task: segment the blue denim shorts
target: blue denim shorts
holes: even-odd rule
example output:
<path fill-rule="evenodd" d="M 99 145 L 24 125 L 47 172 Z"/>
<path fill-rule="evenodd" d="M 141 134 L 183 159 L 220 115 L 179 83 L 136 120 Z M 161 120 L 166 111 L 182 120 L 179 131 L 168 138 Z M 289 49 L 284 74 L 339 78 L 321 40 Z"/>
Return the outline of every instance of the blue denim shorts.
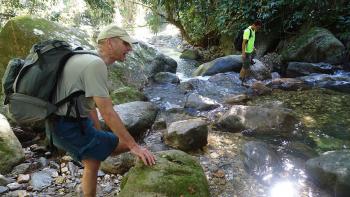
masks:
<path fill-rule="evenodd" d="M 117 136 L 111 132 L 104 131 L 98 130 L 93 126 L 93 122 L 88 118 L 81 120 L 82 126 L 84 132 L 81 132 L 81 127 L 78 121 L 68 121 L 60 118 L 55 122 L 52 136 L 54 145 L 58 148 L 62 149 L 69 153 L 73 158 L 74 160 L 79 161 L 87 159 L 92 159 L 102 161 L 106 159 L 116 148 L 119 141 Z"/>

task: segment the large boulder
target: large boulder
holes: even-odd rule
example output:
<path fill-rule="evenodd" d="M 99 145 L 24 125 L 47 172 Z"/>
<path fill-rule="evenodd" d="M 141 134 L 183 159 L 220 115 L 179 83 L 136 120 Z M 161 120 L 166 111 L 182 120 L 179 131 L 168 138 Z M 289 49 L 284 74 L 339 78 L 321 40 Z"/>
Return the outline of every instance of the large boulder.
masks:
<path fill-rule="evenodd" d="M 185 59 L 196 60 L 200 60 L 201 58 L 201 57 L 198 50 L 194 49 L 185 49 L 180 56 L 180 58 Z"/>
<path fill-rule="evenodd" d="M 101 163 L 100 169 L 105 172 L 107 173 L 118 174 L 123 174 L 129 170 L 130 168 L 134 166 L 135 161 L 135 157 L 129 152 L 128 153 L 124 153 L 119 155 L 113 156 L 115 155 L 110 156 L 105 160 L 102 162 Z"/>
<path fill-rule="evenodd" d="M 298 78 L 303 81 L 307 84 L 312 87 L 317 87 L 330 89 L 346 93 L 350 93 L 350 73 L 346 73 L 342 72 L 343 73 L 337 73 L 336 75 L 322 74 L 313 74 L 306 76 Z"/>
<path fill-rule="evenodd" d="M 177 148 L 184 151 L 195 150 L 204 146 L 208 144 L 208 123 L 202 119 L 198 118 L 196 119 L 192 119 L 175 122 L 170 125 L 167 130 L 164 134 L 164 140 L 166 144 L 172 147 Z"/>
<path fill-rule="evenodd" d="M 230 132 L 238 132 L 249 129 L 259 134 L 269 133 L 292 133 L 298 121 L 294 114 L 288 109 L 276 106 L 265 107 L 257 106 L 253 106 L 235 105 L 228 111 L 219 119 L 218 124 L 223 130 Z"/>
<path fill-rule="evenodd" d="M 154 82 L 157 83 L 171 83 L 178 84 L 180 81 L 178 77 L 177 75 L 176 77 L 176 74 L 168 72 L 161 72 L 157 73 L 154 77 Z"/>
<path fill-rule="evenodd" d="M 297 62 L 290 62 L 288 63 L 287 72 L 287 76 L 290 77 L 296 77 L 308 75 L 314 73 L 320 73 L 329 74 L 333 74 L 335 69 L 334 69 L 332 65 L 325 63 L 315 63 Z"/>
<path fill-rule="evenodd" d="M 283 61 L 286 62 L 294 61 L 305 62 L 310 62 L 314 63 L 323 62 L 334 64 L 340 63 L 344 60 L 345 50 L 344 46 L 331 32 L 324 28 L 314 27 L 308 31 L 291 39 L 287 45 L 283 47 L 281 52 Z"/>
<path fill-rule="evenodd" d="M 14 166 L 18 164 L 23 160 L 24 160 L 24 152 L 20 143 L 16 136 L 14 134 L 6 118 L 1 114 L 0 115 L 0 167 L 0 174 L 4 174 L 9 172 Z"/>
<path fill-rule="evenodd" d="M 334 196 L 341 197 L 350 196 L 350 150 L 340 150 L 338 151 L 330 151 L 325 153 L 318 157 L 311 159 L 306 162 L 306 168 L 307 172 L 310 176 L 311 179 L 322 186 L 325 186 L 329 188 L 334 192 Z"/>
<path fill-rule="evenodd" d="M 139 43 L 133 46 L 133 52 L 129 53 L 125 61 L 123 62 L 115 62 L 111 69 L 111 75 L 117 80 L 114 87 L 119 86 L 118 79 L 122 81 L 124 85 L 133 86 L 137 88 L 137 89 L 141 89 L 145 87 L 151 77 L 160 72 L 167 72 L 176 73 L 177 66 L 177 62 L 171 58 L 160 53 L 154 48 L 143 42 L 139 42 Z"/>
<path fill-rule="evenodd" d="M 52 39 L 56 39 L 63 40 L 68 42 L 74 46 L 81 46 L 85 49 L 93 49 L 86 39 L 86 38 L 90 37 L 84 33 L 76 29 L 68 28 L 57 23 L 49 21 L 45 19 L 28 16 L 19 16 L 13 18 L 7 22 L 3 28 L 0 33 L 0 77 L 2 78 L 4 72 L 6 68 L 8 61 L 12 58 L 17 57 L 21 58 L 25 58 L 33 44 L 43 40 Z"/>
<path fill-rule="evenodd" d="M 214 60 L 210 62 L 205 63 L 201 65 L 193 72 L 193 76 L 211 76 L 219 73 L 232 72 L 239 72 L 242 66 L 242 59 L 241 55 L 229 55 L 227 56 L 221 57 Z M 270 69 L 257 59 L 253 59 L 255 63 L 251 66 L 251 71 L 252 77 L 253 77 L 259 80 L 263 80 L 266 79 L 271 78 Z"/>
<path fill-rule="evenodd" d="M 143 136 L 148 129 L 150 129 L 156 117 L 158 110 L 156 106 L 149 102 L 137 101 L 134 102 L 126 103 L 119 105 L 114 106 L 114 110 L 117 111 L 121 119 L 125 126 L 133 137 L 138 138 Z"/>
<path fill-rule="evenodd" d="M 188 94 L 185 106 L 187 108 L 192 108 L 200 110 L 210 110 L 216 108 L 220 106 L 217 102 L 209 98 L 201 96 L 201 95 L 194 93 Z"/>
<path fill-rule="evenodd" d="M 242 59 L 240 55 L 231 55 L 227 56 L 221 57 L 209 62 L 205 63 L 201 65 L 194 71 L 193 76 L 210 76 L 219 73 L 230 72 L 234 71 L 235 72 L 239 72 L 242 65 Z"/>
<path fill-rule="evenodd" d="M 151 197 L 157 196 L 161 197 L 172 196 L 182 196 L 205 197 L 210 197 L 207 179 L 201 166 L 198 161 L 191 156 L 181 151 L 175 150 L 169 150 L 156 153 L 157 161 L 156 165 L 151 167 L 147 167 L 140 161 L 132 168 L 122 180 L 121 191 L 118 196 L 123 197 L 132 197 L 136 196 Z"/>

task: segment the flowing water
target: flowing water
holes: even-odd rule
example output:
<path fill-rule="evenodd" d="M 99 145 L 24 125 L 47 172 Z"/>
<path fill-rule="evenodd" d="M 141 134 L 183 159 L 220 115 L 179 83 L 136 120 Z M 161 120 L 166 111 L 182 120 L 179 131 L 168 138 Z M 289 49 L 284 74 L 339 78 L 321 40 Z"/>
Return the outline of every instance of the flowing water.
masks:
<path fill-rule="evenodd" d="M 258 97 L 248 102 L 247 105 L 262 105 L 273 102 L 279 102 L 285 107 L 293 110 L 300 121 L 300 124 L 293 134 L 288 136 L 281 135 L 248 137 L 238 133 L 228 133 L 214 130 L 208 134 L 208 146 L 197 152 L 190 153 L 197 156 L 207 176 L 212 196 L 236 196 L 240 197 L 263 196 L 278 197 L 282 196 L 286 197 L 307 196 L 331 196 L 330 193 L 314 185 L 307 177 L 305 170 L 305 161 L 309 158 L 326 151 L 333 150 L 346 149 L 350 147 L 350 94 L 343 93 L 320 88 L 300 91 L 290 91 L 274 90 L 271 95 Z M 280 166 L 274 166 L 280 170 L 263 177 L 258 177 L 250 175 L 245 169 L 242 161 L 241 150 L 242 146 L 249 141 L 262 141 L 271 145 L 278 154 L 282 161 Z M 177 75 L 183 83 L 191 78 L 192 73 L 196 68 L 198 62 L 179 58 L 181 51 L 173 44 L 167 42 L 174 42 L 173 38 L 166 37 L 166 41 L 159 39 L 154 39 L 149 42 L 155 46 L 159 51 L 173 58 L 178 64 Z M 341 80 L 345 83 L 349 82 L 349 73 L 339 72 L 332 76 L 336 82 Z M 214 115 L 225 108 L 221 107 L 215 111 L 207 113 L 207 116 Z M 315 76 L 310 82 L 316 81 L 320 78 L 328 76 Z M 176 41 L 178 45 L 181 41 Z"/>

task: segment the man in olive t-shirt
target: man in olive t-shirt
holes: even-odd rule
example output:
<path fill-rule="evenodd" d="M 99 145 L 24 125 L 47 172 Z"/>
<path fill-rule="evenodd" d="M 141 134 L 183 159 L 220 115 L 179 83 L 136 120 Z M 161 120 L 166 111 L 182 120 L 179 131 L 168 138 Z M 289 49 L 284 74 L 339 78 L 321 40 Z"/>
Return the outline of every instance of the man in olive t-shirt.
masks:
<path fill-rule="evenodd" d="M 243 34 L 242 51 L 242 67 L 240 73 L 240 78 L 243 84 L 250 72 L 250 67 L 252 63 L 252 55 L 255 50 L 254 44 L 255 42 L 255 32 L 259 30 L 261 28 L 262 24 L 260 20 L 257 20 L 250 26 L 246 29 L 245 29 Z"/>
<path fill-rule="evenodd" d="M 56 117 L 52 126 L 52 137 L 54 145 L 68 152 L 74 159 L 82 162 L 84 166 L 82 181 L 82 190 L 85 197 L 96 196 L 97 174 L 101 161 L 105 160 L 110 154 L 119 154 L 123 152 L 129 151 L 143 161 L 147 165 L 155 165 L 155 157 L 151 152 L 137 144 L 133 138 L 126 129 L 119 116 L 113 108 L 112 102 L 107 87 L 107 66 L 117 61 L 124 61 L 127 53 L 131 51 L 133 41 L 126 31 L 113 24 L 112 24 L 102 29 L 97 38 L 98 45 L 97 47 L 99 57 L 91 54 L 79 54 L 75 55 L 68 60 L 63 70 L 62 77 L 58 82 L 56 93 L 54 100 L 58 101 L 77 91 L 84 91 L 83 95 L 79 96 L 73 104 L 67 104 L 60 107 L 56 113 Z M 102 131 L 97 114 L 96 106 L 97 107 L 103 119 L 112 132 Z M 79 109 L 69 110 L 69 105 Z"/>

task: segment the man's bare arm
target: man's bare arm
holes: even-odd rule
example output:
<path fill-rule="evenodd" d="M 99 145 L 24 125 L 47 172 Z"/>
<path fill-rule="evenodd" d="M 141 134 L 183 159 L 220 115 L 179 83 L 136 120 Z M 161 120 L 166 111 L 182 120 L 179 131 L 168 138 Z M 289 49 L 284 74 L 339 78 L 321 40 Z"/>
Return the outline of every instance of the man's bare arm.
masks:
<path fill-rule="evenodd" d="M 246 57 L 246 52 L 245 54 L 246 47 L 248 40 L 243 39 L 242 46 L 242 58 L 245 59 Z"/>
<path fill-rule="evenodd" d="M 90 117 L 93 122 L 95 128 L 99 130 L 100 130 L 102 129 L 98 118 L 97 111 L 95 108 L 94 110 L 92 110 L 89 114 Z"/>

